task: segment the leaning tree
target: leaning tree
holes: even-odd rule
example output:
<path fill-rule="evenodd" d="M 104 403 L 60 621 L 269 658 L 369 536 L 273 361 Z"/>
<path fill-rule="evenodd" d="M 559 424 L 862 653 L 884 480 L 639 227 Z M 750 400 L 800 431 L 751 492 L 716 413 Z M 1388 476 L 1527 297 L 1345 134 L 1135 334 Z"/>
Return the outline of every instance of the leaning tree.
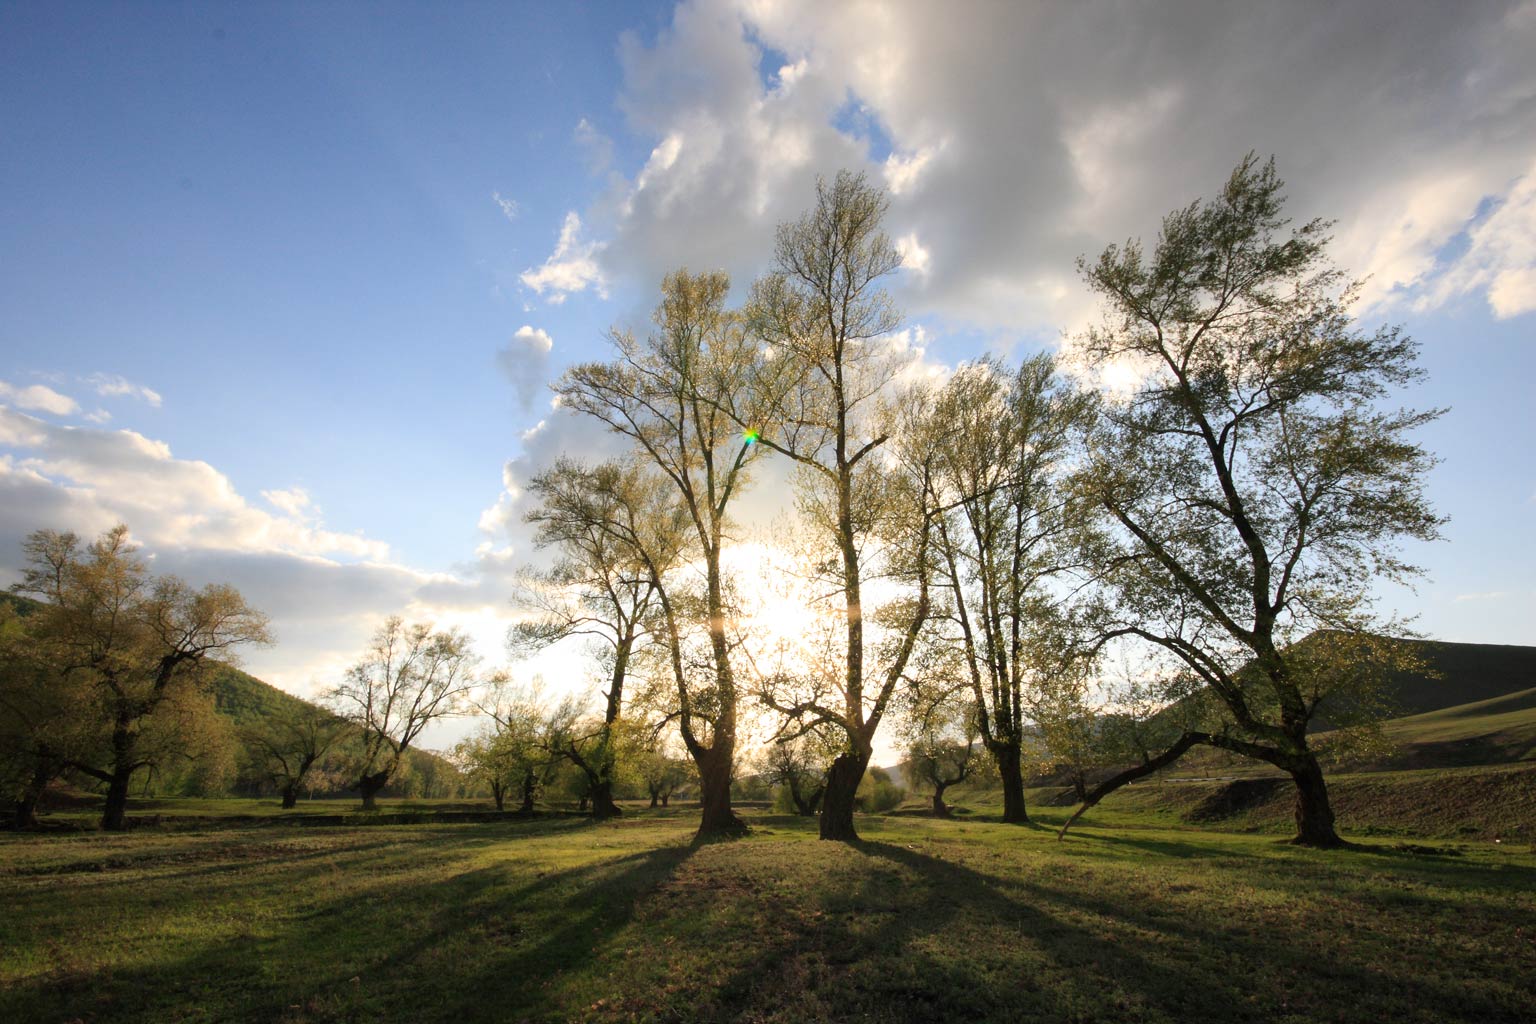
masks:
<path fill-rule="evenodd" d="M 1340 667 L 1341 637 L 1364 637 L 1389 627 L 1374 614 L 1370 594 L 1379 580 L 1405 581 L 1418 571 L 1399 555 L 1401 538 L 1434 539 L 1442 522 L 1423 495 L 1423 480 L 1434 459 L 1409 436 L 1439 413 L 1387 407 L 1388 390 L 1417 380 L 1416 345 L 1392 326 L 1362 331 L 1352 315 L 1359 288 L 1326 260 L 1327 223 L 1315 220 L 1288 230 L 1276 169 L 1249 156 L 1236 167 L 1218 197 L 1167 215 L 1151 253 L 1132 240 L 1079 265 L 1089 285 L 1106 302 L 1106 321 L 1080 340 L 1091 366 L 1126 365 L 1142 375 L 1132 394 L 1108 401 L 1076 486 L 1108 521 L 1094 551 L 1106 591 L 1103 638 L 1132 637 L 1156 646 L 1180 669 L 1167 677 L 1194 676 L 1215 699 L 1221 720 L 1207 729 L 1187 731 L 1169 751 L 1105 785 L 1110 788 L 1199 743 L 1265 761 L 1289 775 L 1295 783 L 1297 843 L 1323 847 L 1340 845 L 1323 771 L 1306 732 L 1323 698 L 1364 678 Z"/>

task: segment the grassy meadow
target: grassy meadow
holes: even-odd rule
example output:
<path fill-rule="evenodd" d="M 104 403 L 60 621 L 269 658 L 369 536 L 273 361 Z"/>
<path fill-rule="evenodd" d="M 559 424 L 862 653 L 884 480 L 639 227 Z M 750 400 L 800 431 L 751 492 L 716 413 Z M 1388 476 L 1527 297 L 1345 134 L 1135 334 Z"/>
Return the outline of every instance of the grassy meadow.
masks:
<path fill-rule="evenodd" d="M 199 814 L 199 827 L 0 837 L 0 1020 L 36 1022 L 607 1021 L 1533 1021 L 1536 1011 L 1536 850 L 1527 842 L 1363 840 L 1364 849 L 1322 853 L 1289 847 L 1270 832 L 1197 829 L 1142 796 L 1107 802 L 1061 843 L 1050 828 L 1067 810 L 1042 808 L 1036 827 L 1006 826 L 974 813 L 943 821 L 915 814 L 860 817 L 861 844 L 819 843 L 813 821 L 757 813 L 748 839 L 698 846 L 691 841 L 696 811 L 632 811 L 611 824 L 558 815 L 530 820 L 297 827 Z"/>

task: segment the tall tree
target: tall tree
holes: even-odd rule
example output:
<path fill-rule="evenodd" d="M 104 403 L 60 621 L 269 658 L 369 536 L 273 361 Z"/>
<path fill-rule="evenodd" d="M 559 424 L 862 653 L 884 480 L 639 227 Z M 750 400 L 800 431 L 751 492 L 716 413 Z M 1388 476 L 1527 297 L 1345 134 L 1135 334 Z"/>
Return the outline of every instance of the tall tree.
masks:
<path fill-rule="evenodd" d="M 1083 351 L 1094 366 L 1125 362 L 1146 373 L 1142 384 L 1124 401 L 1107 403 L 1089 462 L 1079 479 L 1082 494 L 1106 514 L 1111 528 L 1097 552 L 1111 604 L 1104 636 L 1133 637 L 1157 646 L 1206 685 L 1225 713 L 1213 730 L 1186 733 L 1180 744 L 1206 743 L 1265 761 L 1295 780 L 1297 843 L 1325 847 L 1339 844 L 1324 776 L 1306 733 L 1315 710 L 1331 689 L 1351 682 L 1294 643 L 1306 632 L 1319 628 L 1357 634 L 1381 628 L 1368 596 L 1377 580 L 1403 581 L 1417 572 L 1398 555 L 1399 538 L 1434 539 L 1441 523 L 1422 493 L 1423 478 L 1434 460 L 1408 436 L 1439 413 L 1382 408 L 1389 389 L 1418 379 L 1415 344 L 1394 328 L 1359 330 L 1350 312 L 1358 289 L 1326 260 L 1327 222 L 1313 221 L 1288 231 L 1276 169 L 1249 156 L 1236 167 L 1218 197 L 1167 215 L 1150 256 L 1137 241 L 1111 247 L 1079 267 L 1108 308 L 1104 325 L 1083 337 Z"/>
<path fill-rule="evenodd" d="M 45 606 L 34 613 L 33 633 L 43 659 L 53 670 L 81 681 L 89 699 L 77 712 L 97 730 L 96 741 L 78 748 L 70 758 L 71 767 L 107 786 L 102 828 L 123 830 L 130 787 L 136 773 L 183 749 L 180 737 L 187 732 L 178 716 L 211 712 L 201 670 L 209 657 L 229 659 L 240 645 L 269 642 L 266 618 L 248 605 L 234 588 L 212 584 L 197 591 L 175 576 L 152 576 L 129 539 L 127 526 L 119 524 L 84 547 L 75 534 L 44 530 L 30 534 L 23 546 L 27 561 L 15 590 L 41 599 Z"/>
<path fill-rule="evenodd" d="M 364 656 L 349 669 L 344 680 L 329 695 L 331 703 L 358 731 L 355 783 L 365 810 L 377 810 L 376 796 L 396 773 L 407 752 L 431 722 L 458 713 L 476 682 L 477 661 L 466 635 L 454 630 L 435 631 L 430 624 L 407 624 L 399 617 L 390 617 L 378 630 Z"/>
<path fill-rule="evenodd" d="M 732 810 L 730 791 L 737 743 L 738 683 L 729 623 L 735 618 L 722 562 L 731 534 L 731 500 L 743 490 L 757 453 L 754 434 L 743 435 L 722 406 L 729 396 L 750 404 L 760 360 L 756 345 L 745 333 L 740 317 L 725 306 L 730 283 L 726 275 L 676 272 L 666 276 L 652 331 L 642 337 L 618 331 L 611 336 L 618 356 L 612 362 L 582 364 L 569 370 L 556 387 L 566 405 L 594 417 L 635 443 L 636 455 L 670 485 L 671 496 L 691 528 L 690 546 L 700 574 L 696 601 L 686 600 L 682 581 L 652 574 L 662 615 L 663 641 L 670 649 L 677 696 L 677 719 L 683 742 L 698 766 L 701 790 L 701 834 L 734 833 L 746 828 Z M 692 693 L 684 666 L 684 645 L 690 625 L 699 627 L 707 639 L 707 694 Z"/>
<path fill-rule="evenodd" d="M 1062 383 L 1050 355 L 1029 357 L 1012 372 L 991 358 L 963 366 L 944 385 L 931 410 L 933 425 L 926 433 L 935 447 L 939 513 L 934 524 L 938 589 L 946 599 L 938 616 L 940 637 L 955 649 L 973 696 L 980 739 L 995 760 L 1002 781 L 1005 822 L 1026 822 L 1022 750 L 1033 726 L 1030 710 L 1039 691 L 1070 666 L 1059 587 L 1052 586 L 1075 565 L 1067 541 L 1073 521 L 1064 484 L 1065 468 L 1079 448 L 1094 405 L 1089 396 Z"/>
<path fill-rule="evenodd" d="M 738 391 L 720 396 L 735 418 L 768 448 L 800 466 L 799 509 L 830 548 L 825 577 L 841 598 L 843 630 L 842 669 L 834 705 L 804 699 L 778 706 L 808 723 L 823 722 L 839 731 L 844 747 L 829 769 L 819 830 L 823 839 L 857 839 L 853 818 L 856 793 L 872 754 L 874 737 L 930 613 L 925 482 L 894 471 L 881 456 L 894 431 L 890 393 L 910 356 L 890 338 L 902 319 L 880 281 L 900 268 L 901 257 L 880 226 L 889 200 L 861 176 L 841 171 L 832 182 L 818 181 L 816 207 L 798 221 L 781 225 L 776 236 L 774 272 L 755 283 L 751 308 L 754 332 L 767 353 L 749 406 Z M 876 615 L 865 608 L 865 584 L 872 575 L 910 584 L 910 596 L 888 603 Z"/>
<path fill-rule="evenodd" d="M 517 624 L 509 631 L 508 642 L 514 653 L 534 652 L 573 637 L 587 637 L 597 642 L 597 659 L 607 668 L 602 725 L 582 743 L 570 743 L 561 753 L 589 777 L 593 814 L 600 819 L 621 813 L 612 796 L 615 759 L 614 728 L 624 708 L 625 686 L 636 651 L 647 636 L 647 617 L 658 587 L 634 546 L 610 527 L 618 512 L 609 505 L 626 494 L 638 495 L 637 488 L 591 488 L 586 468 L 563 459 L 550 470 L 533 478 L 530 489 L 539 501 L 525 518 L 537 527 L 536 544 L 558 550 L 557 561 L 548 571 L 526 573 L 521 601 L 540 612 L 537 618 Z"/>

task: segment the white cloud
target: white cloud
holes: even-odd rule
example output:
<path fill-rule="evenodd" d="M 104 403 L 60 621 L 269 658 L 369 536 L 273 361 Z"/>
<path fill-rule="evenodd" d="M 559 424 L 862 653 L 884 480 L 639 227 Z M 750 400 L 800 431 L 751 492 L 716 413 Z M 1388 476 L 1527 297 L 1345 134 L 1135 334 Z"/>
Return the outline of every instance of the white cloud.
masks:
<path fill-rule="evenodd" d="M 553 304 L 562 304 L 570 294 L 581 292 L 590 287 L 601 297 L 606 298 L 606 281 L 596 257 L 603 247 L 601 243 L 580 240 L 581 218 L 573 211 L 566 214 L 554 252 L 540 267 L 527 270 L 520 275 L 522 283 L 543 297 L 547 291 L 548 301 Z"/>
<path fill-rule="evenodd" d="M 4 381 L 0 381 L 0 401 L 6 401 L 21 409 L 45 412 L 57 415 L 70 415 L 79 411 L 79 405 L 75 400 L 44 385 L 32 385 L 24 387 L 16 387 Z"/>
<path fill-rule="evenodd" d="M 912 191 L 918 186 L 928 165 L 941 147 L 937 146 L 929 146 L 908 154 L 891 153 L 883 166 L 883 174 L 886 187 L 893 196 L 899 196 Z"/>
<path fill-rule="evenodd" d="M 514 200 L 505 198 L 497 191 L 493 191 L 492 198 L 504 216 L 509 221 L 515 221 L 520 209 L 519 204 Z"/>
<path fill-rule="evenodd" d="M 169 446 L 133 431 L 58 426 L 0 407 L 0 444 L 17 451 L 9 470 L 67 491 L 81 521 L 126 521 L 147 541 L 167 546 L 299 554 L 381 560 L 388 557 L 387 545 L 357 535 L 326 530 L 278 505 L 285 514 L 277 516 L 248 504 L 237 492 L 229 479 L 206 462 L 174 458 Z M 267 492 L 280 495 L 291 501 L 296 492 Z M 38 520 L 31 528 L 54 524 Z M 24 510 L 12 510 L 20 518 Z"/>
<path fill-rule="evenodd" d="M 84 417 L 87 421 L 97 424 L 104 424 L 110 421 L 112 417 L 110 412 L 104 409 L 98 408 Z"/>
<path fill-rule="evenodd" d="M 611 204 L 612 234 L 596 255 L 603 271 L 648 287 L 676 265 L 726 270 L 739 280 L 762 271 L 775 226 L 808 208 L 815 176 L 850 167 L 886 184 L 893 198 L 887 229 L 928 272 L 904 276 L 899 298 L 908 311 L 1008 335 L 1048 339 L 1087 322 L 1095 305 L 1075 272 L 1075 258 L 1131 236 L 1154 238 L 1162 213 L 1214 192 L 1244 152 L 1275 153 L 1295 219 L 1337 217 L 1335 257 L 1347 271 L 1374 275 L 1365 297 L 1382 307 L 1466 291 L 1485 295 L 1496 315 L 1515 316 L 1536 302 L 1536 267 L 1524 254 L 1532 237 L 1523 191 L 1510 185 L 1536 162 L 1536 13 L 1524 8 L 1421 6 L 1409 17 L 1383 19 L 1375 7 L 1324 2 L 1195 8 L 993 5 L 964 18 L 938 4 L 827 4 L 814 0 L 684 1 L 654 40 L 628 36 L 619 47 L 625 80 L 619 102 L 630 128 L 654 147 L 650 158 Z M 1441 267 L 1447 244 L 1464 231 L 1471 243 Z M 1469 229 L 1480 203 L 1491 197 L 1498 207 Z M 784 57 L 766 77 L 760 69 L 769 54 Z"/>
<path fill-rule="evenodd" d="M 139 399 L 156 408 L 162 405 L 162 395 L 149 387 L 132 382 L 119 375 L 96 373 L 83 380 L 93 387 L 98 395 L 105 397 L 129 397 Z"/>
<path fill-rule="evenodd" d="M 903 266 L 925 277 L 929 274 L 931 267 L 931 256 L 927 249 L 922 246 L 915 232 L 910 232 L 895 241 L 895 246 L 901 257 Z"/>
<path fill-rule="evenodd" d="M 548 377 L 550 356 L 553 346 L 552 337 L 544 330 L 525 325 L 516 331 L 505 348 L 497 353 L 496 362 L 515 388 L 519 401 L 525 409 L 531 408 Z"/>
<path fill-rule="evenodd" d="M 1489 202 L 1491 209 L 1466 227 L 1466 250 L 1435 272 L 1421 272 L 1418 277 L 1428 279 L 1428 286 L 1413 304 L 1419 312 L 1439 305 L 1454 297 L 1467 294 L 1482 294 L 1496 318 L 1505 319 L 1536 310 L 1536 160 L 1507 190 Z"/>
<path fill-rule="evenodd" d="M 318 517 L 319 510 L 313 506 L 312 501 L 307 491 L 300 486 L 284 490 L 264 490 L 260 493 L 266 501 L 281 512 L 293 518 L 306 521 Z"/>

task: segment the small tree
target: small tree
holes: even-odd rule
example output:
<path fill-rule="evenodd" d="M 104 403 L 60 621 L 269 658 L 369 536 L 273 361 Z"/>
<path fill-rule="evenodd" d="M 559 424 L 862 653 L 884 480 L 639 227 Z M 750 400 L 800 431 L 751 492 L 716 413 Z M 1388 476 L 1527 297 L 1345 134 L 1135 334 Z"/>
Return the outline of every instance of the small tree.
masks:
<path fill-rule="evenodd" d="M 280 792 L 282 809 L 293 809 L 312 770 L 347 737 L 351 727 L 346 720 L 322 708 L 306 703 L 287 707 L 243 730 L 243 739 L 259 758 L 262 770 Z"/>
<path fill-rule="evenodd" d="M 29 627 L 41 662 L 79 686 L 84 700 L 75 710 L 88 733 L 68 756 L 69 766 L 107 786 L 102 828 L 123 830 L 130 789 L 137 773 L 187 751 L 188 716 L 213 714 L 202 670 L 207 659 L 220 656 L 227 661 L 240 645 L 269 642 L 266 618 L 246 604 L 234 588 L 213 584 L 196 591 L 175 576 L 152 576 L 128 539 L 128 527 L 119 524 L 85 547 L 74 534 L 40 530 L 27 537 L 22 581 L 13 588 L 44 601 Z"/>
<path fill-rule="evenodd" d="M 957 730 L 937 723 L 926 723 L 909 749 L 908 760 L 913 781 L 925 783 L 932 787 L 932 812 L 937 817 L 950 817 L 950 810 L 943 798 L 947 789 L 974 776 L 978 766 L 978 736 L 971 717 L 967 716 L 962 722 L 970 727 Z"/>
<path fill-rule="evenodd" d="M 1384 628 L 1369 603 L 1376 580 L 1406 581 L 1418 571 L 1396 554 L 1399 538 L 1435 539 L 1442 522 L 1423 497 L 1423 478 L 1434 460 L 1408 436 L 1439 413 L 1381 409 L 1388 388 L 1417 380 L 1414 343 L 1393 327 L 1361 332 L 1350 313 L 1358 289 L 1326 261 L 1327 223 L 1315 220 L 1285 233 L 1280 178 L 1251 155 L 1237 165 L 1218 198 L 1170 213 L 1150 257 L 1137 242 L 1110 247 L 1080 270 L 1108 308 L 1105 324 L 1084 336 L 1082 350 L 1093 366 L 1126 361 L 1147 375 L 1130 399 L 1108 403 L 1077 487 L 1110 525 L 1093 549 L 1106 590 L 1103 637 L 1132 637 L 1156 646 L 1200 680 L 1219 703 L 1223 719 L 1210 730 L 1187 732 L 1176 747 L 1203 742 L 1269 763 L 1290 775 L 1296 787 L 1296 842 L 1323 847 L 1339 845 L 1325 779 L 1306 733 L 1321 700 L 1361 678 L 1309 653 L 1296 642 L 1317 628 L 1359 637 Z"/>
<path fill-rule="evenodd" d="M 365 810 L 376 810 L 376 797 L 400 768 L 405 755 L 427 726 L 438 719 L 458 713 L 474 684 L 477 659 L 470 650 L 468 637 L 457 631 L 436 631 L 429 624 L 405 624 L 400 617 L 391 617 L 380 627 L 363 658 L 348 671 L 345 681 L 331 691 L 330 701 L 357 729 L 358 757 L 354 772 L 356 789 L 360 792 Z"/>
<path fill-rule="evenodd" d="M 805 817 L 815 817 L 825 791 L 827 767 L 836 756 L 836 746 L 823 732 L 811 731 L 793 738 L 780 740 L 769 745 L 761 756 L 761 772 L 772 783 L 784 787 L 796 814 Z"/>

